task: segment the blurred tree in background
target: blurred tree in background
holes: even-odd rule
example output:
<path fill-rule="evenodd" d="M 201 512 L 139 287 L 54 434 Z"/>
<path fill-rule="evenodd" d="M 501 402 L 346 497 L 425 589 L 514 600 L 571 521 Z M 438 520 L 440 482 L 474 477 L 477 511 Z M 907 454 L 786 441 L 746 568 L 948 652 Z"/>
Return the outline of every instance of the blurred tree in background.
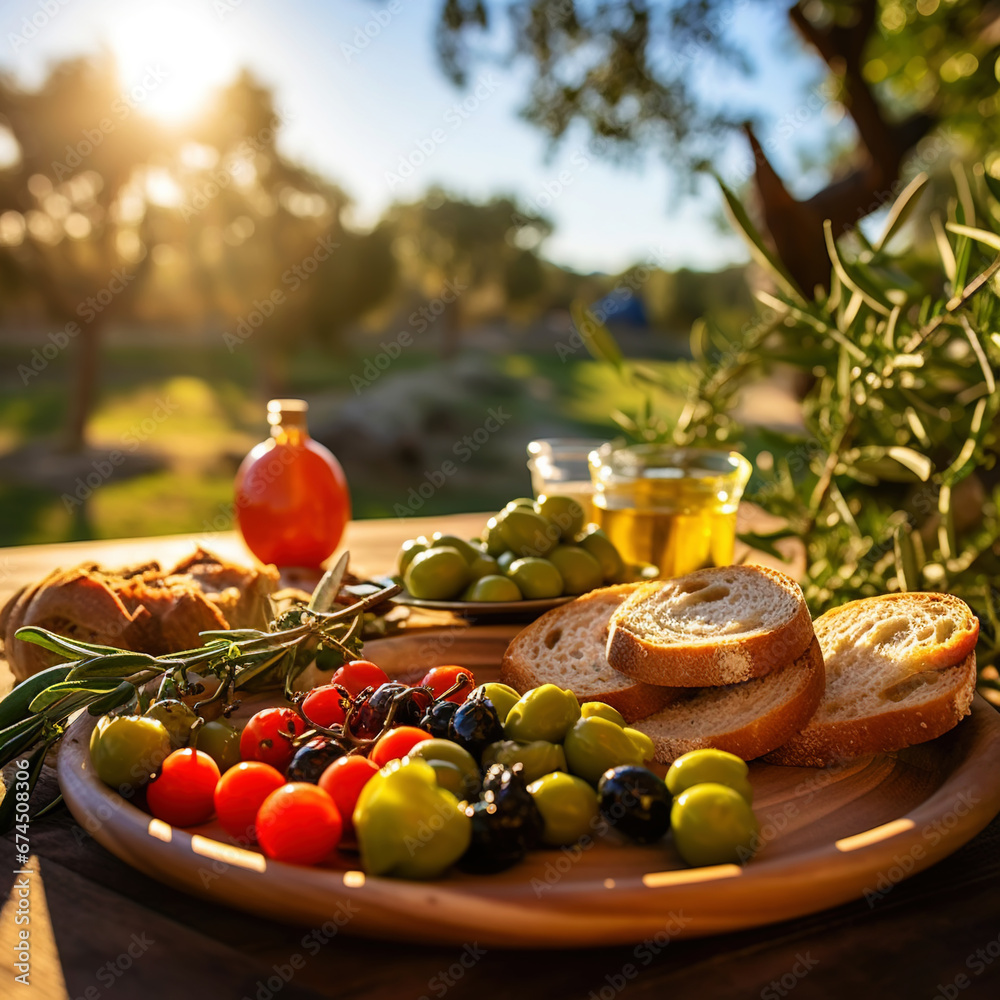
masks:
<path fill-rule="evenodd" d="M 268 92 L 244 72 L 197 120 L 174 130 L 149 123 L 121 90 L 112 59 L 105 57 L 58 64 L 38 90 L 27 92 L 0 81 L 0 120 L 18 147 L 16 160 L 0 173 L 0 263 L 10 303 L 21 299 L 43 306 L 55 328 L 33 362 L 19 369 L 27 386 L 62 349 L 73 352 L 75 385 L 65 441 L 71 450 L 82 449 L 98 380 L 100 340 L 108 322 L 127 319 L 225 330 L 228 349 L 255 350 L 264 394 L 284 392 L 286 361 L 304 335 L 329 344 L 339 331 L 385 297 L 392 288 L 394 262 L 386 232 L 353 233 L 340 220 L 349 199 L 337 186 L 288 160 L 275 147 L 284 119 Z"/>
<path fill-rule="evenodd" d="M 449 306 L 441 311 L 445 321 L 443 353 L 452 357 L 458 349 L 461 329 L 472 315 L 530 314 L 532 304 L 544 287 L 543 265 L 537 252 L 552 228 L 551 223 L 537 214 L 523 211 L 510 197 L 496 197 L 483 204 L 476 204 L 433 188 L 420 202 L 396 206 L 387 214 L 387 222 L 394 228 L 397 250 L 413 283 L 433 302 Z"/>
<path fill-rule="evenodd" d="M 625 155 L 641 146 L 654 149 L 683 168 L 699 170 L 710 166 L 727 131 L 744 127 L 756 162 L 756 185 L 768 233 L 783 260 L 803 288 L 829 284 L 829 261 L 822 228 L 824 219 L 832 219 L 836 237 L 861 218 L 891 202 L 905 162 L 930 130 L 941 129 L 950 154 L 976 159 L 995 145 L 998 133 L 996 61 L 1000 50 L 1000 7 L 986 0 L 803 0 L 790 6 L 786 0 L 616 0 L 591 4 L 563 0 L 443 0 L 437 45 L 444 70 L 457 82 L 463 82 L 475 61 L 495 56 L 494 36 L 510 34 L 510 56 L 532 73 L 523 116 L 558 140 L 578 121 L 609 142 L 611 151 Z M 823 59 L 830 77 L 829 96 L 844 106 L 856 126 L 856 149 L 823 189 L 801 201 L 789 192 L 735 101 L 725 111 L 698 82 L 694 64 L 705 61 L 752 76 L 760 56 L 730 29 L 739 14 L 754 6 L 784 8 L 801 38 Z"/>

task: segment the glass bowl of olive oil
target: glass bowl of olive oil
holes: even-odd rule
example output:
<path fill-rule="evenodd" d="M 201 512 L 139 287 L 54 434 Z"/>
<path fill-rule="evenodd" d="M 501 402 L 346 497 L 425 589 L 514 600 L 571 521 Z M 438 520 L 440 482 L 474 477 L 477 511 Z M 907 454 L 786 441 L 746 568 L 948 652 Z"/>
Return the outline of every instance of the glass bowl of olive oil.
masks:
<path fill-rule="evenodd" d="M 673 578 L 703 567 L 729 565 L 733 560 L 738 506 L 752 470 L 750 462 L 737 452 L 653 444 L 618 446 L 608 444 L 592 451 L 589 458 L 593 491 L 592 502 L 595 519 L 629 564 L 655 566 L 658 578 Z"/>

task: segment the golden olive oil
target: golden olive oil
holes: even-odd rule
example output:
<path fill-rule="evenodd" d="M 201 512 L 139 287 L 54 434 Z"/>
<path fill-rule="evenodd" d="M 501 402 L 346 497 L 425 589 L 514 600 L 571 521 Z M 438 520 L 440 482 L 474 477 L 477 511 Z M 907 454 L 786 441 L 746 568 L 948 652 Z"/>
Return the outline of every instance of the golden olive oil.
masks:
<path fill-rule="evenodd" d="M 705 468 L 695 461 L 662 467 L 651 467 L 646 463 L 631 476 L 605 476 L 593 498 L 596 519 L 628 564 L 648 563 L 657 567 L 660 579 L 678 576 L 703 567 L 731 564 L 734 553 L 737 510 L 746 475 L 742 468 L 727 468 L 721 472 L 718 462 L 704 462 Z"/>

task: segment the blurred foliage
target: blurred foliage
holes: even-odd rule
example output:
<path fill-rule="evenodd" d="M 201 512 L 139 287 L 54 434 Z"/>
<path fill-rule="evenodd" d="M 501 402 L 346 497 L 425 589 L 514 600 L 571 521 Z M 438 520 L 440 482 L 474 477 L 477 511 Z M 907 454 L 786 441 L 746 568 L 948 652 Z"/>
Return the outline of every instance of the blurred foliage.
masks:
<path fill-rule="evenodd" d="M 649 146 L 686 167 L 707 168 L 718 148 L 718 137 L 747 119 L 748 107 L 735 101 L 722 109 L 711 88 L 699 87 L 694 68 L 706 66 L 729 73 L 752 75 L 763 54 L 749 48 L 760 41 L 733 30 L 738 19 L 767 8 L 799 14 L 816 32 L 843 29 L 828 36 L 830 46 L 854 47 L 849 32 L 866 0 L 663 0 L 607 0 L 595 4 L 572 0 L 443 0 L 437 39 L 438 53 L 445 72 L 458 83 L 464 82 L 476 62 L 493 58 L 499 45 L 531 74 L 523 116 L 557 139 L 576 122 L 584 122 L 594 134 L 607 140 L 610 154 Z M 889 123 L 922 111 L 968 140 L 981 153 L 993 147 L 998 136 L 996 58 L 1000 48 L 1000 13 L 989 0 L 876 0 L 873 28 L 864 40 L 861 64 Z M 785 40 L 774 38 L 775 50 Z"/>

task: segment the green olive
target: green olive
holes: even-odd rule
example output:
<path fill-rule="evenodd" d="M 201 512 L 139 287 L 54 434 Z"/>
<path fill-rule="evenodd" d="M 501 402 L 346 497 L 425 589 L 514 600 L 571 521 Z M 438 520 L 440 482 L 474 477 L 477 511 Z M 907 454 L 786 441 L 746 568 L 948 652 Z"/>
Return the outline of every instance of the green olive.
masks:
<path fill-rule="evenodd" d="M 428 739 L 417 744 L 407 753 L 410 758 L 419 757 L 429 762 L 438 761 L 445 761 L 457 767 L 464 777 L 464 792 L 457 796 L 461 799 L 478 793 L 480 782 L 479 768 L 474 758 L 460 745 L 450 740 L 442 739 Z"/>
<path fill-rule="evenodd" d="M 516 583 L 507 577 L 495 574 L 491 574 L 476 580 L 469 585 L 462 595 L 462 600 L 472 602 L 505 602 L 518 601 L 522 600 L 522 595 Z"/>
<path fill-rule="evenodd" d="M 501 572 L 496 559 L 482 552 L 469 566 L 471 580 L 476 580 L 489 575 L 499 575 Z"/>
<path fill-rule="evenodd" d="M 430 542 L 424 535 L 416 538 L 405 540 L 400 549 L 397 559 L 398 572 L 400 576 L 404 576 L 410 564 L 416 555 L 427 550 L 430 546 Z"/>
<path fill-rule="evenodd" d="M 602 569 L 596 558 L 581 547 L 566 545 L 559 545 L 548 555 L 548 559 L 556 568 L 562 578 L 565 593 L 575 595 L 586 593 L 601 586 L 603 582 Z"/>
<path fill-rule="evenodd" d="M 452 762 L 438 759 L 431 759 L 427 761 L 433 769 L 439 786 L 448 790 L 460 801 L 467 798 L 470 793 L 467 778 L 462 769 Z"/>
<path fill-rule="evenodd" d="M 513 562 L 508 571 L 508 575 L 518 587 L 526 599 L 542 599 L 560 596 L 563 591 L 563 580 L 557 568 L 548 560 L 530 557 L 522 557 Z"/>
<path fill-rule="evenodd" d="M 457 549 L 450 547 L 440 547 L 429 549 L 415 556 L 405 574 L 404 581 L 407 590 L 414 598 L 432 600 L 446 600 L 459 595 L 468 581 L 469 568 L 465 558 Z"/>
<path fill-rule="evenodd" d="M 543 557 L 555 547 L 559 540 L 559 533 L 557 528 L 530 508 L 516 507 L 507 512 L 499 523 L 501 535 L 507 547 L 520 556 Z"/>
<path fill-rule="evenodd" d="M 553 684 L 544 684 L 527 692 L 510 709 L 504 724 L 504 734 L 506 738 L 523 742 L 543 741 L 555 743 L 561 742 L 569 729 L 581 717 L 580 705 L 572 691 L 561 689 Z"/>
<path fill-rule="evenodd" d="M 241 759 L 239 747 L 240 741 L 240 731 L 226 722 L 215 720 L 204 724 L 196 730 L 195 746 L 214 759 L 221 773 L 239 763 Z"/>
<path fill-rule="evenodd" d="M 440 532 L 435 532 L 432 537 L 432 543 L 430 547 L 435 549 L 444 547 L 453 548 L 460 552 L 470 566 L 480 557 L 484 554 L 482 550 L 468 541 L 452 534 L 444 534 Z"/>
<path fill-rule="evenodd" d="M 99 779 L 119 791 L 138 788 L 149 780 L 172 750 L 170 735 L 163 723 L 154 718 L 134 716 L 119 716 L 98 724 L 92 735 L 90 747 L 92 764 Z"/>
<path fill-rule="evenodd" d="M 487 746 L 482 755 L 482 766 L 484 770 L 494 763 L 501 763 L 506 765 L 521 764 L 521 775 L 524 781 L 530 783 L 551 772 L 568 770 L 562 745 L 545 741 L 535 741 L 526 743 L 510 740 L 495 742 Z"/>
<path fill-rule="evenodd" d="M 625 565 L 620 554 L 614 545 L 602 530 L 591 524 L 577 543 L 596 559 L 600 566 L 604 582 L 618 581 L 625 571 Z"/>
<path fill-rule="evenodd" d="M 671 809 L 671 823 L 675 845 L 682 858 L 691 866 L 702 866 L 746 861 L 758 847 L 759 826 L 752 809 L 744 797 L 733 788 L 712 782 L 693 785 L 676 797 Z"/>
<path fill-rule="evenodd" d="M 564 748 L 570 772 L 596 786 L 604 772 L 611 768 L 623 765 L 641 765 L 652 758 L 652 744 L 643 734 L 631 729 L 625 729 L 606 718 L 592 716 L 588 718 L 580 718 L 565 735 Z"/>
<path fill-rule="evenodd" d="M 542 842 L 550 846 L 562 846 L 575 843 L 593 831 L 598 817 L 598 798 L 594 789 L 581 779 L 562 772 L 555 772 L 544 776 L 528 785 L 528 790 L 542 816 L 544 824 Z"/>
<path fill-rule="evenodd" d="M 501 513 L 508 512 L 519 507 L 530 508 L 528 509 L 534 510 L 535 504 L 535 500 L 531 498 L 521 497 L 508 502 Z"/>
<path fill-rule="evenodd" d="M 192 729 L 198 721 L 198 717 L 191 707 L 179 700 L 173 699 L 154 701 L 144 714 L 144 717 L 158 720 L 165 726 L 170 736 L 172 749 L 178 749 L 186 747 L 191 743 Z"/>
<path fill-rule="evenodd" d="M 716 749 L 700 749 L 686 753 L 673 762 L 666 775 L 667 786 L 672 795 L 677 796 L 687 789 L 697 784 L 709 782 L 725 785 L 740 793 L 750 805 L 753 800 L 753 791 L 748 778 L 748 767 L 743 759 L 730 753 Z"/>
<path fill-rule="evenodd" d="M 548 495 L 542 494 L 534 506 L 535 511 L 558 527 L 561 539 L 565 541 L 570 541 L 581 531 L 585 520 L 585 511 L 579 502 L 572 497 L 561 495 Z"/>
<path fill-rule="evenodd" d="M 513 551 L 505 550 L 497 557 L 497 562 L 500 572 L 508 574 L 510 566 L 519 558 Z"/>
<path fill-rule="evenodd" d="M 506 548 L 506 546 L 501 535 L 497 517 L 491 517 L 487 522 L 482 534 L 482 542 L 484 543 L 487 554 L 497 558 Z"/>
<path fill-rule="evenodd" d="M 490 700 L 502 725 L 505 721 L 511 708 L 520 700 L 521 696 L 516 690 L 509 686 L 498 682 L 489 682 L 479 686 L 477 690 Z"/>
<path fill-rule="evenodd" d="M 625 729 L 626 723 L 623 717 L 618 711 L 608 704 L 601 702 L 586 702 L 581 707 L 581 714 L 582 718 L 600 717 L 612 722 Z"/>

